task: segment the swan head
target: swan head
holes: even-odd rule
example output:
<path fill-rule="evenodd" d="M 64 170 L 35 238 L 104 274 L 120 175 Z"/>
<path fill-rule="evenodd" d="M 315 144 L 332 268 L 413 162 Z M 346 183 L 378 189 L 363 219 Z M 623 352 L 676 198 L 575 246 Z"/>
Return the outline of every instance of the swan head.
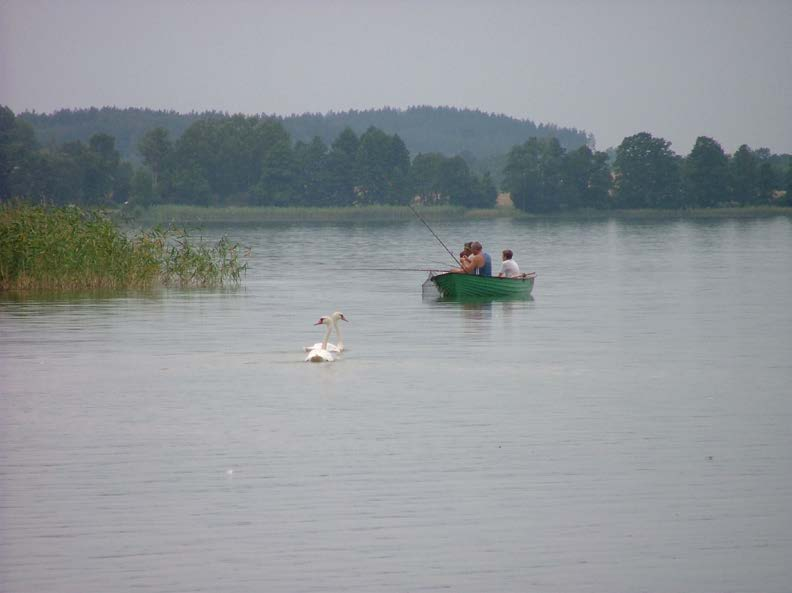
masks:
<path fill-rule="evenodd" d="M 335 321 L 342 320 L 346 322 L 350 321 L 345 317 L 343 313 L 336 311 L 331 316 L 331 318 L 335 320 Z"/>
<path fill-rule="evenodd" d="M 314 326 L 321 325 L 329 325 L 332 323 L 332 319 L 329 317 L 320 317 L 318 321 L 314 324 Z"/>

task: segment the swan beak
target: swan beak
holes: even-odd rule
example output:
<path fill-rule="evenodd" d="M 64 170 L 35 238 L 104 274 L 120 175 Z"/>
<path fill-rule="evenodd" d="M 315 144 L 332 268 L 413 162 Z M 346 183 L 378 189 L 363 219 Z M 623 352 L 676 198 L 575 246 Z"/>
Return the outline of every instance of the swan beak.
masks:
<path fill-rule="evenodd" d="M 348 322 L 350 321 L 343 316 L 345 315 L 341 315 L 340 318 L 342 320 L 346 322 Z"/>
<path fill-rule="evenodd" d="M 314 326 L 318 325 L 322 325 L 324 322 L 324 318 L 320 318 L 315 324 L 313 324 Z"/>

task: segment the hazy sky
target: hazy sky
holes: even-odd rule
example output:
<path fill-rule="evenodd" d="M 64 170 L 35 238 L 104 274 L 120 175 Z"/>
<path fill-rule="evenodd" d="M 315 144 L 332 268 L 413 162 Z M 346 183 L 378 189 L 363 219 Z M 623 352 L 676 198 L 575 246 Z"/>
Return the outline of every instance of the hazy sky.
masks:
<path fill-rule="evenodd" d="M 425 104 L 467 107 L 588 130 L 596 136 L 598 149 L 618 144 L 624 137 L 644 130 L 668 139 L 676 152 L 686 155 L 698 135 L 714 136 L 730 152 L 742 143 L 792 153 L 792 0 L 716 1 L 554 1 L 540 2 L 458 1 L 226 1 L 0 0 L 0 102 L 17 112 L 27 109 L 48 112 L 64 107 L 112 106 L 282 114 Z"/>

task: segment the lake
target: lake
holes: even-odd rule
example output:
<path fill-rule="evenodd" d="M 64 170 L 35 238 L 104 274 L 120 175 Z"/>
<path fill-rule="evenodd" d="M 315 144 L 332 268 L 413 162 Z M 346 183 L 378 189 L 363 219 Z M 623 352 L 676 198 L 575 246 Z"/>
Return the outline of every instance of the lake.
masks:
<path fill-rule="evenodd" d="M 204 229 L 206 237 L 227 236 L 253 249 L 246 278 L 241 288 L 25 298 L 0 295 L 0 589 L 7 593 L 447 591 L 456 592 L 559 591 L 592 592 L 789 592 L 792 573 L 792 219 L 548 221 L 491 220 L 432 224 L 456 253 L 464 241 L 480 239 L 495 261 L 509 247 L 523 270 L 538 272 L 531 300 L 483 303 L 441 302 L 421 292 L 425 272 L 385 269 L 447 267 L 451 258 L 420 223 L 235 226 Z M 306 364 L 302 347 L 323 338 L 316 319 L 339 309 L 345 313 L 344 336 L 348 351 L 334 364 Z"/>

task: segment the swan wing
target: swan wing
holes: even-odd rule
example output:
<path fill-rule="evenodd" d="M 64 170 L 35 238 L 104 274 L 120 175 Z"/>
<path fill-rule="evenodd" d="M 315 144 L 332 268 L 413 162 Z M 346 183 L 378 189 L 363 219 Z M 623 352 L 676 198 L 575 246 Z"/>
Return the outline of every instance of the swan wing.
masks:
<path fill-rule="evenodd" d="M 313 349 L 310 351 L 305 359 L 305 362 L 335 362 L 335 357 L 332 352 L 319 348 L 317 349 Z"/>
<path fill-rule="evenodd" d="M 344 350 L 343 346 L 339 347 L 333 344 L 329 343 L 328 342 L 326 350 L 329 352 L 335 352 L 339 353 Z M 309 352 L 313 350 L 322 350 L 322 343 L 316 343 L 311 346 L 305 346 L 304 349 L 305 352 Z"/>

